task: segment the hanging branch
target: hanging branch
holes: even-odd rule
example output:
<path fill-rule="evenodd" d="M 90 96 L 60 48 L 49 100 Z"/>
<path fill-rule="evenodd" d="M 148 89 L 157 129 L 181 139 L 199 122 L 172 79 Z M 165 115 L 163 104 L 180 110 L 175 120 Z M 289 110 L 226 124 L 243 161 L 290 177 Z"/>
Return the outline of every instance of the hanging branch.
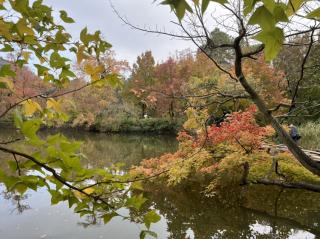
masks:
<path fill-rule="evenodd" d="M 295 87 L 291 102 L 291 105 L 289 109 L 289 113 L 291 112 L 294 107 L 295 109 L 295 103 L 297 96 L 299 88 L 300 85 L 304 78 L 305 69 L 305 65 L 307 61 L 311 51 L 312 47 L 314 43 L 314 34 L 315 30 L 313 27 L 311 32 L 310 39 L 310 43 L 309 43 L 307 51 L 302 61 L 300 72 L 300 75 Z"/>

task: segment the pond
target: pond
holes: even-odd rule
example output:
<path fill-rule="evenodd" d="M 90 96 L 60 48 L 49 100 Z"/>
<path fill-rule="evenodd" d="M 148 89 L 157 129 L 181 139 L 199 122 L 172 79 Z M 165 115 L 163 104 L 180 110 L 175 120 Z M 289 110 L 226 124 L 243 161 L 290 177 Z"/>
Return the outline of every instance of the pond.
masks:
<path fill-rule="evenodd" d="M 246 200 L 240 204 L 227 204 L 213 198 L 202 197 L 194 187 L 175 189 L 148 185 L 145 195 L 148 199 L 147 204 L 157 210 L 162 217 L 160 222 L 152 225 L 151 230 L 155 231 L 160 239 L 168 238 L 172 239 L 243 238 L 320 238 L 320 194 L 296 190 L 286 190 L 270 187 L 256 187 L 246 191 L 245 196 Z M 2 186 L 0 198 L 0 238 L 7 239 L 34 239 L 38 238 L 81 239 L 131 239 L 138 238 L 142 226 L 115 218 L 107 225 L 87 217 L 81 218 L 63 203 L 51 206 L 49 194 L 44 190 L 30 191 L 22 198 L 16 195 L 4 192 Z M 84 142 L 82 150 L 87 156 L 87 163 L 97 167 L 102 167 L 116 163 L 123 163 L 126 169 L 133 165 L 137 165 L 142 159 L 158 156 L 166 152 L 174 152 L 178 146 L 174 136 L 134 135 L 111 135 L 72 131 L 63 132 L 70 137 Z M 12 130 L 1 127 L 0 140 L 12 135 Z M 228 197 L 232 198 L 233 194 L 239 193 L 231 190 Z"/>

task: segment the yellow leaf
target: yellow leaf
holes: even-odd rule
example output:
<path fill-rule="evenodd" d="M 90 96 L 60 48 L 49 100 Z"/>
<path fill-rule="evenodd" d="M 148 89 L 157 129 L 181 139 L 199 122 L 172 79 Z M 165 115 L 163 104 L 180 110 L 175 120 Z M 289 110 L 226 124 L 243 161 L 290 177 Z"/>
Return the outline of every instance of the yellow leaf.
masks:
<path fill-rule="evenodd" d="M 82 199 L 86 198 L 87 197 L 84 193 L 86 193 L 90 195 L 91 194 L 95 191 L 93 188 L 88 188 L 82 191 L 85 192 L 83 193 L 82 193 L 78 191 L 74 191 L 74 194 L 77 198 Z"/>
<path fill-rule="evenodd" d="M 39 57 L 41 58 L 39 59 L 41 64 L 44 64 L 42 63 L 48 62 L 48 58 L 44 56 L 41 56 L 43 57 Z"/>
<path fill-rule="evenodd" d="M 33 37 L 34 33 L 32 29 L 33 28 L 28 27 L 25 19 L 20 19 L 17 24 L 16 26 L 17 26 L 18 31 L 20 35 L 25 35 L 23 34 L 32 35 Z"/>
<path fill-rule="evenodd" d="M 47 108 L 55 110 L 57 112 L 61 112 L 61 107 L 58 101 L 54 100 L 53 98 L 49 98 L 47 101 Z"/>
<path fill-rule="evenodd" d="M 91 76 L 91 80 L 94 81 L 96 81 L 100 79 L 101 77 L 100 75 L 105 69 L 103 65 L 100 65 L 96 66 L 96 67 L 89 63 L 87 63 L 84 67 L 85 72 L 89 75 Z"/>
<path fill-rule="evenodd" d="M 92 75 L 94 73 L 94 69 L 93 65 L 90 64 L 90 63 L 86 63 L 88 64 L 85 64 L 84 69 L 87 74 Z"/>
<path fill-rule="evenodd" d="M 12 40 L 12 34 L 10 32 L 10 28 L 9 24 L 5 22 L 2 20 L 0 20 L 0 36 L 4 36 L 7 40 Z"/>
<path fill-rule="evenodd" d="M 94 188 L 88 188 L 82 191 L 86 192 L 84 193 L 91 194 L 95 191 Z"/>
<path fill-rule="evenodd" d="M 87 57 L 84 52 L 85 47 L 86 46 L 83 45 L 79 46 L 77 53 L 77 62 L 79 65 L 82 61 L 82 60 L 87 58 Z"/>
<path fill-rule="evenodd" d="M 28 116 L 32 116 L 36 111 L 40 111 L 42 110 L 40 105 L 36 102 L 31 100 L 28 100 L 23 103 L 23 110 L 25 115 Z"/>
<path fill-rule="evenodd" d="M 78 191 L 74 191 L 74 195 L 78 198 L 81 199 L 85 198 L 85 195 L 81 193 Z"/>
<path fill-rule="evenodd" d="M 24 59 L 24 60 L 28 62 L 31 54 L 31 52 L 28 52 L 24 51 L 23 50 L 22 55 Z"/>
<path fill-rule="evenodd" d="M 103 65 L 98 65 L 95 69 L 95 73 L 98 74 L 102 73 L 105 69 Z"/>
<path fill-rule="evenodd" d="M 3 88 L 6 88 L 12 91 L 13 91 L 14 87 L 14 85 L 12 81 L 8 78 L 4 77 L 0 77 L 0 83 L 2 83 L 6 86 Z M 0 88 L 2 88 L 1 86 Z"/>

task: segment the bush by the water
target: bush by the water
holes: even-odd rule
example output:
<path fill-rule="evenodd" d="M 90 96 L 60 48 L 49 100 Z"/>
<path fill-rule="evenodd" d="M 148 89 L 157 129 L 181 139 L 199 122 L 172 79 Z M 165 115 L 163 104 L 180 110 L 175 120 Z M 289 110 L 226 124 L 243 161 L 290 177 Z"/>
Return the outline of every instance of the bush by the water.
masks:
<path fill-rule="evenodd" d="M 91 128 L 94 130 L 101 132 L 140 132 L 144 133 L 148 132 L 161 133 L 175 133 L 180 129 L 181 123 L 167 119 L 159 118 L 135 119 L 137 118 L 126 118 L 122 119 L 118 119 L 111 122 L 109 120 L 108 122 L 104 121 L 100 121 L 94 124 Z"/>
<path fill-rule="evenodd" d="M 302 137 L 300 142 L 302 147 L 307 149 L 311 149 L 316 150 L 320 149 L 320 123 L 318 122 L 309 122 L 298 128 Z"/>
<path fill-rule="evenodd" d="M 261 179 L 266 180 L 272 183 L 275 181 L 280 183 L 302 183 L 313 184 L 318 187 L 320 184 L 319 178 L 303 167 L 299 163 L 289 152 L 282 153 L 266 149 L 262 146 L 273 137 L 275 133 L 269 126 L 262 127 L 257 124 L 254 117 L 256 112 L 255 107 L 249 107 L 245 112 L 235 112 L 229 115 L 227 119 L 218 127 L 214 125 L 207 127 L 206 130 L 198 130 L 196 135 L 191 135 L 186 131 L 180 132 L 178 137 L 179 145 L 178 152 L 166 154 L 160 157 L 145 160 L 138 166 L 133 168 L 130 172 L 134 175 L 143 175 L 149 177 L 153 175 L 161 175 L 163 180 L 161 180 L 157 177 L 157 183 L 162 183 L 174 186 L 186 184 L 196 181 L 200 183 L 203 190 L 210 196 L 215 194 L 219 191 L 224 191 L 229 192 L 229 187 L 234 189 L 243 185 L 247 185 L 259 183 Z"/>

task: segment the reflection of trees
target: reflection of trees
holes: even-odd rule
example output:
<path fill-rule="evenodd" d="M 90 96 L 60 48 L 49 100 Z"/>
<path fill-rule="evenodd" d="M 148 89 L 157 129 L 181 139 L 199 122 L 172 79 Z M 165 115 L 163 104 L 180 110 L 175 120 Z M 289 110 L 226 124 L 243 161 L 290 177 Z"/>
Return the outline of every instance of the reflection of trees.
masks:
<path fill-rule="evenodd" d="M 308 231 L 320 237 L 319 221 L 320 203 L 320 194 L 296 190 L 281 190 L 277 187 L 265 186 L 251 186 L 244 190 L 228 190 L 222 198 L 228 202 L 228 206 L 220 200 L 201 197 L 199 193 L 199 188 L 191 186 L 174 190 L 153 185 L 147 185 L 148 192 L 146 196 L 150 199 L 148 206 L 154 206 L 167 219 L 169 236 L 170 239 L 187 238 L 187 232 L 191 229 L 195 235 L 195 239 L 218 238 L 286 238 L 296 230 Z M 154 157 L 165 152 L 176 150 L 176 142 L 174 138 L 169 136 L 122 135 L 112 135 L 81 133 L 72 132 L 70 137 L 84 141 L 82 150 L 87 156 L 86 163 L 96 167 L 103 167 L 113 163 L 124 162 L 127 168 L 145 158 Z M 5 193 L 3 197 L 15 204 L 15 209 L 20 213 L 30 208 L 24 201 L 28 196 L 21 197 L 13 193 Z M 86 228 L 90 225 L 100 225 L 102 216 L 105 212 L 94 210 L 94 212 L 86 214 L 86 218 L 78 224 Z M 255 228 L 257 224 L 270 228 L 265 234 Z M 242 194 L 241 207 L 232 203 L 238 200 Z"/>
<path fill-rule="evenodd" d="M 82 153 L 87 156 L 84 162 L 94 167 L 103 167 L 118 163 L 124 163 L 126 169 L 130 168 L 133 165 L 137 165 L 142 159 L 156 157 L 168 152 L 175 152 L 178 146 L 177 142 L 174 136 L 170 135 L 160 135 L 138 134 L 112 134 L 108 135 L 99 133 L 92 133 L 83 131 L 71 130 L 63 130 L 63 134 L 74 140 L 83 141 Z M 0 142 L 4 142 L 20 136 L 16 132 L 9 128 L 0 131 Z M 47 131 L 42 131 L 41 134 L 45 136 Z M 49 130 L 52 131 L 61 132 L 61 130 Z M 0 166 L 7 164 L 0 162 Z"/>
<path fill-rule="evenodd" d="M 10 200 L 12 204 L 14 207 L 11 212 L 12 213 L 16 211 L 17 211 L 18 214 L 22 214 L 25 210 L 31 209 L 31 207 L 25 202 L 24 201 L 28 199 L 28 195 L 26 195 L 22 196 L 14 192 L 2 192 L 3 198 L 6 200 Z"/>
<path fill-rule="evenodd" d="M 286 238 L 297 230 L 307 231 L 318 236 L 320 235 L 320 230 L 316 224 L 320 221 L 319 206 L 316 202 L 320 199 L 319 194 L 294 190 L 280 192 L 279 188 L 251 188 L 249 193 L 244 193 L 245 198 L 243 206 L 227 206 L 216 199 L 212 198 L 204 198 L 191 188 L 170 190 L 169 188 L 162 188 L 152 185 L 148 185 L 148 191 L 147 196 L 156 209 L 167 219 L 169 236 L 170 239 L 183 238 L 187 238 L 187 231 L 191 229 L 193 231 L 195 239 L 219 238 Z M 263 228 L 268 228 L 267 233 L 257 229 L 254 225 L 259 225 Z M 297 198 L 304 198 L 303 203 Z"/>
<path fill-rule="evenodd" d="M 103 224 L 102 219 L 97 217 L 97 215 L 96 214 L 92 214 L 90 215 L 86 215 L 84 219 L 85 220 L 77 223 L 78 225 L 84 227 L 82 228 L 87 228 L 91 226 L 99 226 Z"/>
<path fill-rule="evenodd" d="M 66 132 L 67 136 L 79 140 L 84 141 L 82 149 L 82 153 L 86 155 L 87 159 L 84 161 L 92 166 L 99 167 L 109 166 L 111 164 L 124 163 L 126 169 L 133 165 L 137 165 L 142 159 L 156 157 L 167 152 L 174 152 L 177 148 L 177 143 L 175 137 L 163 135 L 160 136 L 156 135 L 137 135 L 131 134 L 127 135 L 115 134 L 107 135 L 105 134 L 79 133 L 71 131 L 73 132 Z"/>

